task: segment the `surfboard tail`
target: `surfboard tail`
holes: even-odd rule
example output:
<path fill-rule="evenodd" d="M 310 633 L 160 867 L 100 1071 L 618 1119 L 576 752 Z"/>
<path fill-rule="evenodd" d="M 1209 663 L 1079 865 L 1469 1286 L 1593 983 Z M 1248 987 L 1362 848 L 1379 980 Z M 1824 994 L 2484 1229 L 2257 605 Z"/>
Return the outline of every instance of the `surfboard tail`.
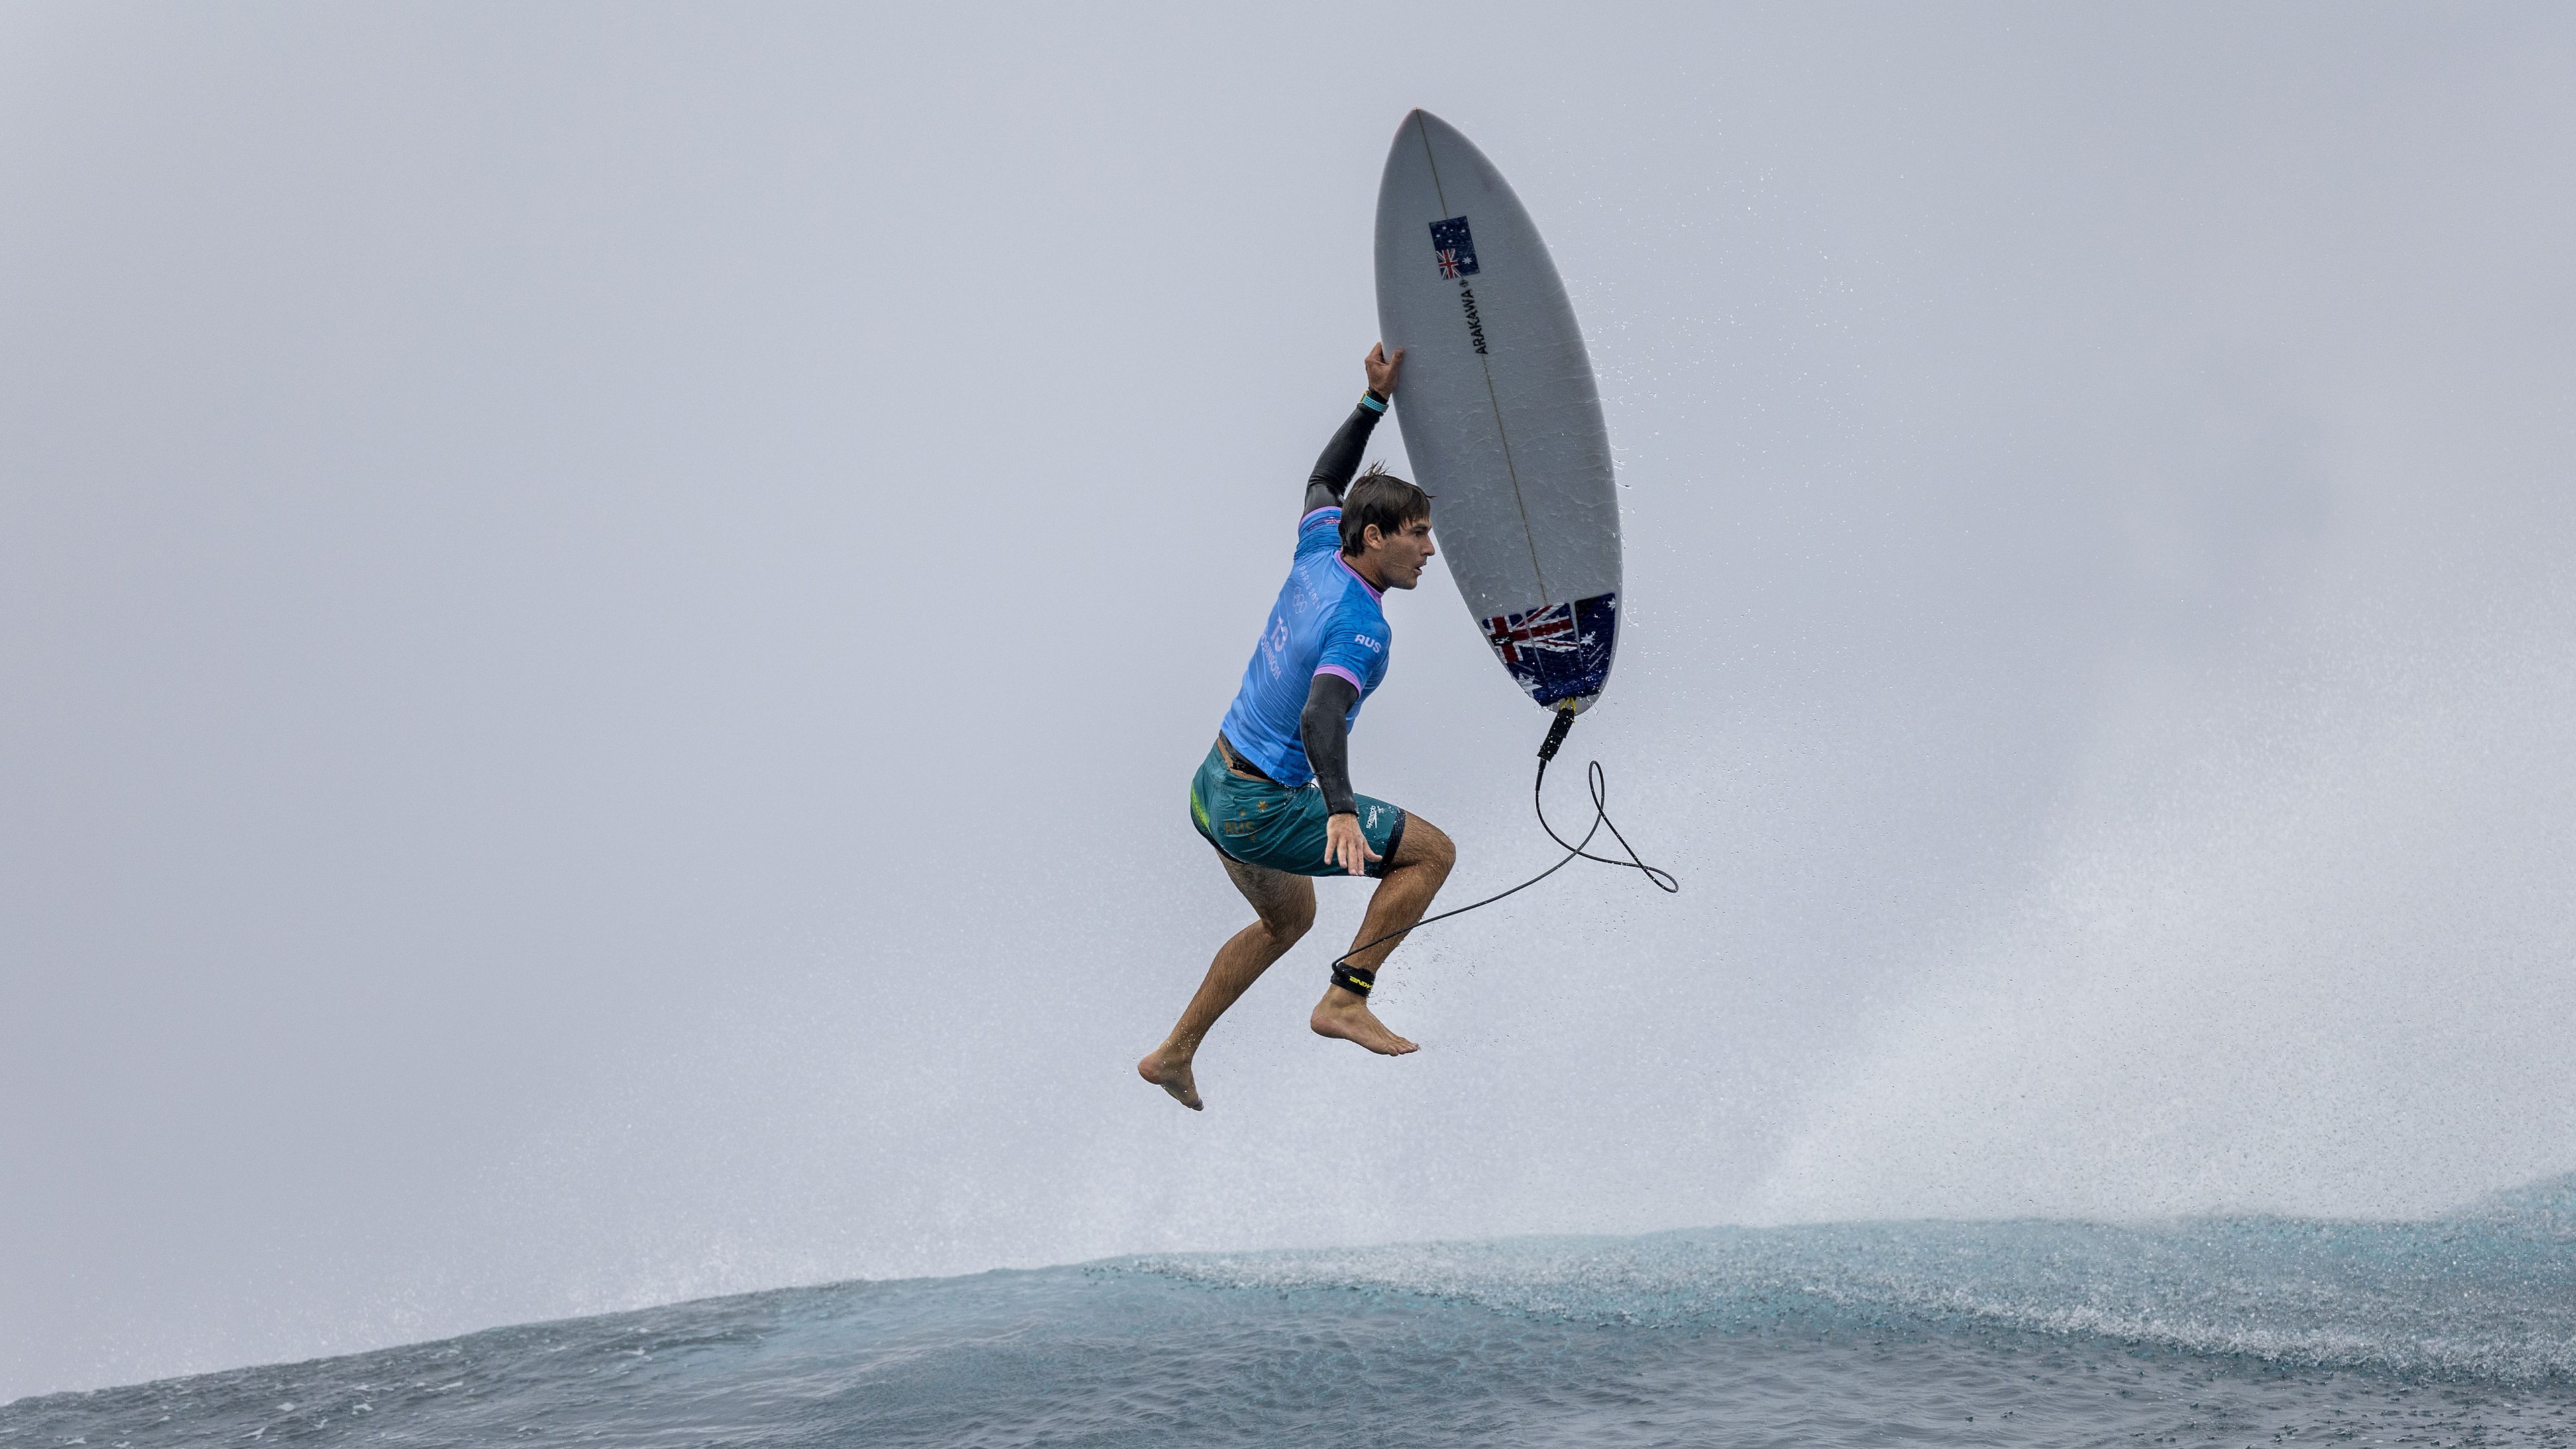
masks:
<path fill-rule="evenodd" d="M 1485 636 L 1504 668 L 1534 701 L 1549 709 L 1570 701 L 1580 713 L 1602 693 L 1615 654 L 1618 597 L 1615 591 L 1582 599 L 1546 605 L 1533 610 L 1492 616 L 1481 621 Z"/>

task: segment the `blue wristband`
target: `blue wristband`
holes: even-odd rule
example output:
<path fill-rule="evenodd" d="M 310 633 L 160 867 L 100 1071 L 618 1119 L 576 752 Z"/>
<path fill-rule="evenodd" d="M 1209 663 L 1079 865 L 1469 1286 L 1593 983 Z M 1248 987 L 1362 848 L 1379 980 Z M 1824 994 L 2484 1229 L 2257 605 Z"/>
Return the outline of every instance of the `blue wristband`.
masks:
<path fill-rule="evenodd" d="M 1361 400 L 1361 405 L 1381 415 L 1387 411 L 1388 403 L 1380 400 L 1372 393 L 1365 391 Z"/>

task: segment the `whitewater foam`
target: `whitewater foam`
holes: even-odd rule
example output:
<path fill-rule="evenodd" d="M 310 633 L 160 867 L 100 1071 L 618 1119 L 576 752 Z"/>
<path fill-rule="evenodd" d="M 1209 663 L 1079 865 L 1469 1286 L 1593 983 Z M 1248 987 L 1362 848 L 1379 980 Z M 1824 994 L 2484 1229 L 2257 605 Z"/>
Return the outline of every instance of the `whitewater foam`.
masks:
<path fill-rule="evenodd" d="M 1229 1287 L 1381 1289 L 1594 1323 L 1738 1330 L 1778 1324 L 1933 1332 L 1972 1324 L 2053 1336 L 2086 1335 L 2202 1355 L 2243 1356 L 2276 1364 L 2525 1381 L 2576 1378 L 2576 1174 L 2495 1196 L 2445 1218 L 2405 1222 L 2333 1221 L 2262 1216 L 2113 1224 L 2035 1220 L 1710 1228 L 1623 1239 L 1556 1238 L 1129 1259 L 1121 1267 Z"/>

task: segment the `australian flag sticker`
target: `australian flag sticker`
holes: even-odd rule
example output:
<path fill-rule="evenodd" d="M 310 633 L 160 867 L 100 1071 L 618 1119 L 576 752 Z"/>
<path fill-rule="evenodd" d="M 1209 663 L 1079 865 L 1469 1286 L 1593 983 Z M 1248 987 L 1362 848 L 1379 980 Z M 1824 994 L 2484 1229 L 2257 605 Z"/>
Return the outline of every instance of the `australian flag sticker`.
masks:
<path fill-rule="evenodd" d="M 1467 217 L 1461 216 L 1430 223 L 1432 243 L 1443 279 L 1454 280 L 1477 274 L 1479 269 Z"/>
<path fill-rule="evenodd" d="M 1604 688 L 1615 648 L 1618 606 L 1615 592 L 1517 613 L 1494 616 L 1480 621 L 1490 643 L 1511 676 L 1539 704 L 1551 707 L 1562 701 L 1598 695 Z"/>

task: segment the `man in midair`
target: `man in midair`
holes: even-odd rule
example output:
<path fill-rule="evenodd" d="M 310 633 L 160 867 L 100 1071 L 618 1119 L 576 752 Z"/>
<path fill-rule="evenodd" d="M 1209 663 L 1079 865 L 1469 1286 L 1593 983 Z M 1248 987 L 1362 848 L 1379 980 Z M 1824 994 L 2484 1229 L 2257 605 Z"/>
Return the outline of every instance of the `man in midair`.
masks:
<path fill-rule="evenodd" d="M 1380 344 L 1364 360 L 1368 390 L 1320 456 L 1307 484 L 1294 561 L 1217 737 L 1191 784 L 1191 817 L 1258 918 L 1225 942 L 1167 1040 L 1138 1063 L 1138 1073 L 1195 1111 L 1203 1107 L 1191 1073 L 1195 1051 L 1223 1012 L 1311 928 L 1316 904 L 1312 876 L 1367 875 L 1379 881 L 1354 942 L 1371 944 L 1339 967 L 1310 1017 L 1311 1030 L 1393 1056 L 1418 1049 L 1382 1024 L 1367 1005 L 1377 971 L 1400 940 L 1390 938 L 1417 924 L 1456 861 L 1452 841 L 1428 821 L 1351 789 L 1346 743 L 1361 704 L 1386 676 L 1392 637 L 1380 605 L 1386 589 L 1413 589 L 1435 551 L 1430 534 L 1430 498 L 1418 487 L 1375 466 L 1352 481 L 1368 439 L 1392 399 L 1402 349 L 1390 358 Z"/>

